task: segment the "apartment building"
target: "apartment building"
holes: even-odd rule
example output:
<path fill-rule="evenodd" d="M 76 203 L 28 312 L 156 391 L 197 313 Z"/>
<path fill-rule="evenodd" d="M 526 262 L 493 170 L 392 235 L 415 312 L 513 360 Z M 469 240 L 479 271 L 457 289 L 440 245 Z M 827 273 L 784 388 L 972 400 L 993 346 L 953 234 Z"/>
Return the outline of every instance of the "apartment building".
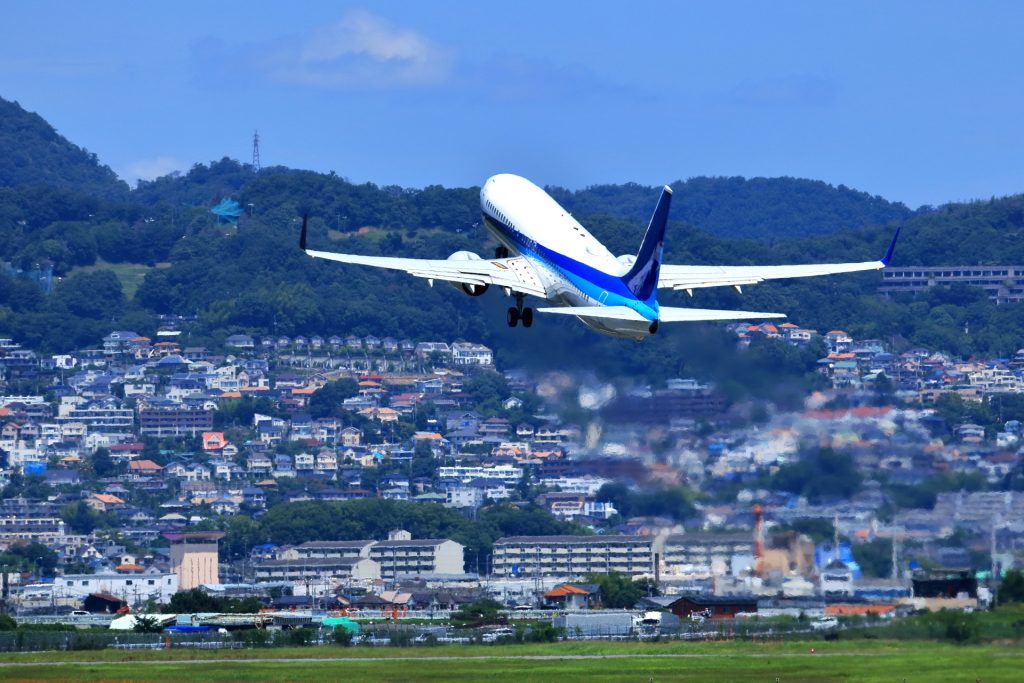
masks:
<path fill-rule="evenodd" d="M 605 573 L 616 572 L 631 576 L 654 573 L 654 556 L 651 537 L 619 535 L 597 536 L 564 536 L 521 536 L 500 538 L 493 546 L 492 574 L 506 576 L 580 576 L 590 573 Z"/>
<path fill-rule="evenodd" d="M 367 540 L 358 540 L 354 541 L 309 541 L 283 551 L 278 555 L 278 559 L 296 559 L 344 558 L 348 559 L 369 557 L 370 548 L 374 542 Z"/>
<path fill-rule="evenodd" d="M 879 292 L 887 295 L 905 292 L 918 292 L 933 286 L 959 284 L 984 288 L 990 299 L 998 304 L 1024 302 L 1024 266 L 942 266 L 934 267 L 909 266 L 905 267 L 889 267 L 882 271 L 882 284 L 878 287 Z"/>
<path fill-rule="evenodd" d="M 256 581 L 321 581 L 327 578 L 334 578 L 344 581 L 353 580 L 360 581 L 381 579 L 381 565 L 372 559 L 361 557 L 315 557 L 313 558 L 266 560 L 255 565 Z"/>
<path fill-rule="evenodd" d="M 51 503 L 32 501 L 19 497 L 5 500 L 0 503 L 0 545 L 6 546 L 13 543 L 24 542 L 28 543 L 35 542 L 51 545 L 66 542 L 68 529 L 60 514 L 59 507 Z"/>
<path fill-rule="evenodd" d="M 397 576 L 423 574 L 462 574 L 464 570 L 464 546 L 449 539 L 412 539 L 409 533 L 403 530 L 395 530 L 390 533 L 387 541 L 360 540 L 352 541 L 310 541 L 288 549 L 279 554 L 279 560 L 297 566 L 307 562 L 307 567 L 320 567 L 313 561 L 330 560 L 354 562 L 360 559 L 371 559 L 377 566 L 377 578 L 393 579 Z M 330 570 L 330 563 L 323 563 L 324 572 Z"/>
<path fill-rule="evenodd" d="M 750 558 L 753 554 L 753 536 L 748 531 L 738 533 L 700 533 L 674 534 L 667 537 L 665 541 L 662 560 L 665 573 L 679 573 L 689 571 L 708 571 L 715 574 L 723 575 L 732 573 L 735 558 Z M 749 559 L 743 559 L 744 563 L 749 564 Z"/>
<path fill-rule="evenodd" d="M 214 424 L 214 411 L 210 410 L 189 408 L 182 405 L 158 406 L 151 404 L 147 407 L 139 410 L 140 434 L 160 437 L 165 436 L 182 436 L 187 435 L 196 436 L 205 431 L 212 431 Z"/>
<path fill-rule="evenodd" d="M 390 579 L 404 575 L 431 574 L 462 574 L 464 570 L 464 546 L 449 539 L 405 539 L 399 538 L 375 543 L 370 547 L 370 558 L 380 563 L 382 579 Z"/>

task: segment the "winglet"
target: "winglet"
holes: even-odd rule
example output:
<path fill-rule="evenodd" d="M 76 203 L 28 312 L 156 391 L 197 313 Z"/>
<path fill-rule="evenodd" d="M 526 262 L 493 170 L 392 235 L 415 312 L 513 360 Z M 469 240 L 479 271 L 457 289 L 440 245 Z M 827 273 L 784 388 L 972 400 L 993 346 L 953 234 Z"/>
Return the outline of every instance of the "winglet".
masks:
<path fill-rule="evenodd" d="M 897 228 L 897 229 L 886 252 L 885 256 L 881 260 L 882 266 L 888 266 L 890 262 L 893 255 L 896 243 L 900 233 L 901 228 Z"/>
<path fill-rule="evenodd" d="M 302 251 L 306 251 L 307 226 L 308 218 L 308 213 L 303 218 L 300 235 L 299 246 Z"/>

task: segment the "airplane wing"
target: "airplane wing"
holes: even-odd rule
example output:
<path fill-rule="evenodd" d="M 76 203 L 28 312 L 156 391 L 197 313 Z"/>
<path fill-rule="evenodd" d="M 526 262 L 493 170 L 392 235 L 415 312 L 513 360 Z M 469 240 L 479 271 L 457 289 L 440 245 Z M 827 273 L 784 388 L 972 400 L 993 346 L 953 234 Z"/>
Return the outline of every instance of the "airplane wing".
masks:
<path fill-rule="evenodd" d="M 427 279 L 432 285 L 433 280 L 440 280 L 461 284 L 479 286 L 490 285 L 529 295 L 545 298 L 546 293 L 532 265 L 523 256 L 499 259 L 450 259 L 442 260 L 368 256 L 312 250 L 306 248 L 306 226 L 304 221 L 299 246 L 308 256 L 340 262 L 404 271 L 409 274 Z"/>
<path fill-rule="evenodd" d="M 713 266 L 661 265 L 658 288 L 671 288 L 675 290 L 690 290 L 709 287 L 753 285 L 767 280 L 806 277 L 880 269 L 885 268 L 890 262 L 899 233 L 898 228 L 885 255 L 881 260 L 864 262 L 848 263 L 761 266 Z"/>
<path fill-rule="evenodd" d="M 660 306 L 659 311 L 659 322 L 685 322 L 774 318 L 784 318 L 785 314 L 736 310 L 703 309 Z M 574 315 L 580 317 L 601 318 L 650 322 L 635 310 L 627 306 L 566 306 L 563 307 L 538 308 L 537 312 Z"/>

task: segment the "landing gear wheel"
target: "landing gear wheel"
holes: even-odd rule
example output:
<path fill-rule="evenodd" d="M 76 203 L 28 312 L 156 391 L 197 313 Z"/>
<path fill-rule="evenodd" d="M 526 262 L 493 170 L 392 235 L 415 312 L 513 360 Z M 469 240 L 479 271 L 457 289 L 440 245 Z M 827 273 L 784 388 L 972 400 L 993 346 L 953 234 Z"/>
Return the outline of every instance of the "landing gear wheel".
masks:
<path fill-rule="evenodd" d="M 518 309 L 514 307 L 510 307 L 507 312 L 507 322 L 508 326 L 514 328 L 518 323 L 520 319 L 520 313 Z M 528 326 L 525 322 L 524 320 L 524 326 Z"/>
<path fill-rule="evenodd" d="M 520 315 L 522 322 L 524 328 L 531 328 L 533 321 L 533 308 L 525 308 Z"/>
<path fill-rule="evenodd" d="M 503 245 L 499 246 L 495 249 L 495 258 L 499 259 L 508 258 L 509 254 L 508 248 Z"/>

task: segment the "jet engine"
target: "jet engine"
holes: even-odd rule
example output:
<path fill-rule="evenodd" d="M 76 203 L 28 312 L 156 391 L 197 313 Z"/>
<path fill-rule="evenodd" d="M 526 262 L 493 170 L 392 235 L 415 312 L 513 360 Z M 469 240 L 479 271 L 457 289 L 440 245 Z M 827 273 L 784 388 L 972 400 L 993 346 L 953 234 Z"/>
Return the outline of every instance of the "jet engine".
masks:
<path fill-rule="evenodd" d="M 480 296 L 486 292 L 489 286 L 488 284 L 479 285 L 464 283 L 450 282 L 451 286 L 470 296 L 476 297 Z M 482 260 L 478 254 L 468 251 L 457 251 L 448 257 L 448 260 L 457 261 L 473 261 Z"/>

